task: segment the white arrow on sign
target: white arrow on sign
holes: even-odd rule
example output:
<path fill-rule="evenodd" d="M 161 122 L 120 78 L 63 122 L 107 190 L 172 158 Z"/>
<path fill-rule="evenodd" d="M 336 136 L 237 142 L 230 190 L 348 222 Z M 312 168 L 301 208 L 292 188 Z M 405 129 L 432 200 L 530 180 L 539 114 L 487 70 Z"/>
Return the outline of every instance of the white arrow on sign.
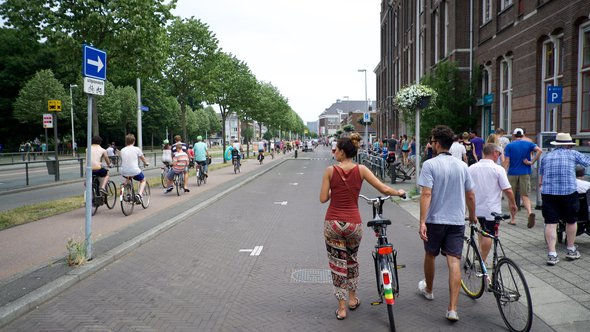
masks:
<path fill-rule="evenodd" d="M 91 59 L 87 59 L 87 63 L 90 65 L 96 66 L 97 68 L 97 72 L 100 72 L 101 70 L 104 66 L 100 57 L 99 58 L 98 56 L 97 61 Z"/>

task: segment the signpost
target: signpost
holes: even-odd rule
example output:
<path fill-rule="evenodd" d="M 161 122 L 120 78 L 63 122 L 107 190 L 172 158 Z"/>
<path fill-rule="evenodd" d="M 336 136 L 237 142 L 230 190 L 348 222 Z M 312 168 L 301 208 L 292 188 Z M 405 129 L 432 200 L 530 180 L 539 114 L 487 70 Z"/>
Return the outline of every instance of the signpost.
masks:
<path fill-rule="evenodd" d="M 53 115 L 51 114 L 43 114 L 43 128 L 47 129 L 48 128 L 53 128 Z"/>
<path fill-rule="evenodd" d="M 86 174 L 86 200 L 85 205 L 86 209 L 85 226 L 85 235 L 86 257 L 88 260 L 92 259 L 91 226 L 92 215 L 91 211 L 92 207 L 92 176 L 91 153 L 92 123 L 92 111 L 93 95 L 104 95 L 105 89 L 104 81 L 106 80 L 106 72 L 107 56 L 105 51 L 83 44 L 83 55 L 82 64 L 84 80 L 84 92 L 87 93 L 88 99 L 87 132 Z"/>
<path fill-rule="evenodd" d="M 52 121 L 54 130 L 54 158 L 55 156 L 54 166 L 55 172 L 54 177 L 55 181 L 59 181 L 60 179 L 59 165 L 58 156 L 59 151 L 58 146 L 57 120 L 57 112 L 61 112 L 61 100 L 48 100 L 48 111 L 51 112 L 52 117 Z"/>
<path fill-rule="evenodd" d="M 561 105 L 562 103 L 563 87 L 561 86 L 547 86 L 547 94 L 546 92 L 547 98 L 547 105 Z"/>

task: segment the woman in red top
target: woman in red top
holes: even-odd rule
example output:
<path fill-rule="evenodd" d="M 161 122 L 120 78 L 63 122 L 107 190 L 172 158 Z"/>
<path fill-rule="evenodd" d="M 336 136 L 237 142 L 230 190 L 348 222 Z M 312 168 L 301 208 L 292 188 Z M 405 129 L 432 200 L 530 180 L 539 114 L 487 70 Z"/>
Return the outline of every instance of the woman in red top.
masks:
<path fill-rule="evenodd" d="M 334 155 L 339 164 L 327 168 L 324 174 L 320 194 L 320 202 L 324 203 L 330 200 L 330 204 L 326 213 L 324 227 L 324 233 L 328 254 L 329 264 L 335 289 L 335 295 L 339 303 L 336 317 L 340 320 L 346 318 L 346 303 L 350 310 L 354 310 L 361 304 L 356 294 L 359 273 L 358 269 L 357 254 L 362 236 L 362 223 L 358 207 L 358 196 L 360 192 L 363 180 L 367 180 L 375 189 L 386 195 L 401 196 L 406 192 L 402 190 L 396 190 L 384 184 L 367 168 L 363 165 L 357 165 L 351 161 L 356 156 L 361 140 L 359 134 L 354 133 L 348 138 L 342 138 L 338 140 Z"/>

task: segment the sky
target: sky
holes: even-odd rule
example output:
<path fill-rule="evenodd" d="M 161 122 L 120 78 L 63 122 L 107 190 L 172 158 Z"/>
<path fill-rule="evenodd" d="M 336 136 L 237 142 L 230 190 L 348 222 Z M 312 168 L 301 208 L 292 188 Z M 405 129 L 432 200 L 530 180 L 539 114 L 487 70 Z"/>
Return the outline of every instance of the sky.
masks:
<path fill-rule="evenodd" d="M 338 99 L 365 100 L 365 74 L 358 69 L 366 69 L 367 99 L 375 100 L 375 69 L 379 62 L 380 42 L 380 0 L 179 0 L 173 14 L 185 18 L 195 17 L 207 24 L 219 41 L 219 46 L 226 52 L 231 53 L 247 64 L 258 80 L 272 83 L 289 101 L 290 106 L 305 122 L 316 121 L 322 112 Z"/>

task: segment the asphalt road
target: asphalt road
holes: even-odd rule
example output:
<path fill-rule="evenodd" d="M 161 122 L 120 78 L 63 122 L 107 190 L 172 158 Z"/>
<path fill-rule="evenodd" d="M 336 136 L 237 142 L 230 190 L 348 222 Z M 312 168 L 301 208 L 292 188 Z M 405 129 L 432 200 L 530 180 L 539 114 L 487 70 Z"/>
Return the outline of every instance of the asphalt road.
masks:
<path fill-rule="evenodd" d="M 320 149 L 311 155 L 312 159 L 289 160 L 254 180 L 247 183 L 145 244 L 3 328 L 2 331 L 158 331 L 166 330 L 185 331 L 388 331 L 385 306 L 371 306 L 370 302 L 377 298 L 370 252 L 375 241 L 372 233 L 366 227 L 359 255 L 361 273 L 358 294 L 363 304 L 343 321 L 336 321 L 334 312 L 338 303 L 333 296 L 323 238 L 323 218 L 327 205 L 318 201 L 320 182 L 324 169 L 332 162 L 327 149 Z M 506 330 L 492 296 L 488 293 L 476 302 L 460 295 L 458 312 L 461 320 L 453 325 L 444 318 L 448 300 L 446 264 L 438 258 L 433 301 L 424 300 L 416 291 L 417 282 L 421 279 L 423 250 L 417 234 L 417 220 L 394 203 L 387 203 L 384 214 L 395 222 L 389 229 L 389 238 L 398 250 L 398 263 L 407 265 L 400 272 L 400 297 L 396 300 L 395 309 L 398 331 L 488 331 Z M 551 331 L 539 318 L 533 321 L 533 331 Z M 191 201 L 171 206 L 179 213 L 194 205 Z M 361 212 L 364 219 L 370 219 L 370 207 L 361 203 Z M 362 193 L 370 197 L 377 193 L 365 183 Z"/>

